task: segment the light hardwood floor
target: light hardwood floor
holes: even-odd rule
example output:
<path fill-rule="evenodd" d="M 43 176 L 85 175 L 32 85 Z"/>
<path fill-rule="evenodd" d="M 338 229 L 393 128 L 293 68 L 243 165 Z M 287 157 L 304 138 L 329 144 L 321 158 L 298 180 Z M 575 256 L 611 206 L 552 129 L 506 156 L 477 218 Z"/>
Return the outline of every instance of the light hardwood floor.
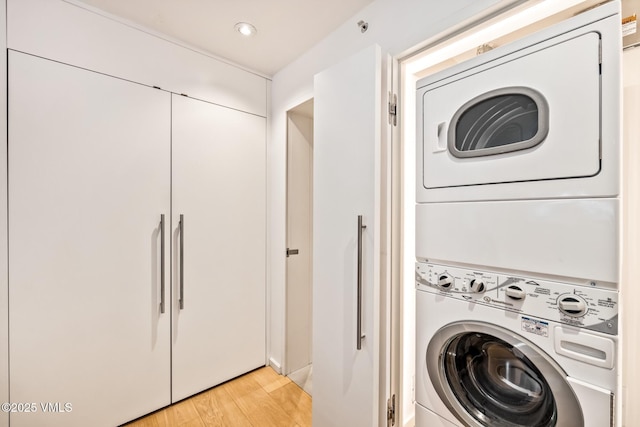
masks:
<path fill-rule="evenodd" d="M 130 423 L 125 427 L 207 427 L 211 426 L 222 427 L 311 427 L 311 397 L 288 378 L 277 374 L 271 367 L 264 367 L 216 387 Z"/>

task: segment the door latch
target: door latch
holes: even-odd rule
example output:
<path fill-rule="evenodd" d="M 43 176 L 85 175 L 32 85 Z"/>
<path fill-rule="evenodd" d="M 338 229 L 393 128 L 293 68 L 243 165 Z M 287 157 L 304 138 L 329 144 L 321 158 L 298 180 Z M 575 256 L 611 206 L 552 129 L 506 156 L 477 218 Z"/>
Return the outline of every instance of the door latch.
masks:
<path fill-rule="evenodd" d="M 287 248 L 286 252 L 286 256 L 289 257 L 291 255 L 295 255 L 299 254 L 299 250 L 297 249 L 291 249 Z"/>

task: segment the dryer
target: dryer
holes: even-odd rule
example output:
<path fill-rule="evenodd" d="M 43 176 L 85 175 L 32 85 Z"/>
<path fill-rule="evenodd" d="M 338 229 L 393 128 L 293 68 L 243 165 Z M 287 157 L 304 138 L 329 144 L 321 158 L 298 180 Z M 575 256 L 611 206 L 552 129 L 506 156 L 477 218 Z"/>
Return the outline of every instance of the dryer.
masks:
<path fill-rule="evenodd" d="M 620 2 L 612 2 L 571 18 L 533 35 L 500 47 L 423 79 L 417 83 L 417 203 L 452 201 L 529 199 L 579 197 L 614 197 L 619 193 L 621 68 Z"/>
<path fill-rule="evenodd" d="M 416 263 L 417 328 L 416 333 L 416 427 L 492 426 L 517 427 L 611 427 L 615 425 L 616 389 L 618 368 L 616 363 L 618 295 L 616 291 L 488 271 L 469 270 L 447 265 Z"/>

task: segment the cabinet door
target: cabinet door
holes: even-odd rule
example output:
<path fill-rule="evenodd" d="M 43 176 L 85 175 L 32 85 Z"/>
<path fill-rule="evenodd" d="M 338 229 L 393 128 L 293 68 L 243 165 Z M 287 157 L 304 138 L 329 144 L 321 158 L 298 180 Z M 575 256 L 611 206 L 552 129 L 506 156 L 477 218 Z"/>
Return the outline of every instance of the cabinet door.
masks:
<path fill-rule="evenodd" d="M 114 426 L 170 403 L 170 310 L 160 313 L 162 270 L 160 224 L 161 214 L 167 215 L 166 228 L 169 232 L 170 188 L 170 96 L 158 90 L 59 63 L 11 51 L 9 57 L 9 202 L 10 395 L 13 402 L 34 403 L 31 413 L 11 413 L 11 426 Z M 165 283 L 170 278 L 166 268 Z"/>
<path fill-rule="evenodd" d="M 181 96 L 174 95 L 172 105 L 172 174 L 173 272 L 173 288 L 172 385 L 174 402 L 265 364 L 265 118 Z"/>
<path fill-rule="evenodd" d="M 313 427 L 343 426 L 360 427 L 378 426 L 380 358 L 380 274 L 381 120 L 381 56 L 379 47 L 372 46 L 316 75 L 314 83 L 314 127 L 313 274 Z M 361 274 L 361 295 L 358 303 L 358 269 Z M 358 216 L 362 216 L 364 230 L 359 227 Z M 359 251 L 361 255 L 360 270 L 358 266 Z M 362 328 L 358 335 L 358 323 Z"/>

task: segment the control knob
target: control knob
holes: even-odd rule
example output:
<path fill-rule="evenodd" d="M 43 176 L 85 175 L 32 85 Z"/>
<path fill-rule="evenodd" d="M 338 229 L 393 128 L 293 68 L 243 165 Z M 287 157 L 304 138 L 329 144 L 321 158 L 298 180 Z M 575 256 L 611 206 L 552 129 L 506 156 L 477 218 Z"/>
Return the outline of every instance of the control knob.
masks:
<path fill-rule="evenodd" d="M 453 282 L 453 277 L 446 273 L 444 273 L 438 276 L 438 286 L 442 289 L 447 290 L 452 286 Z"/>
<path fill-rule="evenodd" d="M 482 293 L 484 292 L 486 288 L 484 282 L 480 279 L 472 279 L 470 283 L 470 288 L 472 292 L 477 293 Z"/>
<path fill-rule="evenodd" d="M 579 317 L 583 315 L 588 311 L 586 302 L 581 298 L 574 295 L 567 295 L 560 297 L 558 302 L 558 306 L 561 312 L 570 316 L 575 317 Z"/>
<path fill-rule="evenodd" d="M 512 285 L 508 287 L 507 287 L 505 291 L 507 297 L 512 299 L 515 300 L 521 300 L 525 298 L 526 294 L 526 292 L 521 288 L 518 286 Z"/>

